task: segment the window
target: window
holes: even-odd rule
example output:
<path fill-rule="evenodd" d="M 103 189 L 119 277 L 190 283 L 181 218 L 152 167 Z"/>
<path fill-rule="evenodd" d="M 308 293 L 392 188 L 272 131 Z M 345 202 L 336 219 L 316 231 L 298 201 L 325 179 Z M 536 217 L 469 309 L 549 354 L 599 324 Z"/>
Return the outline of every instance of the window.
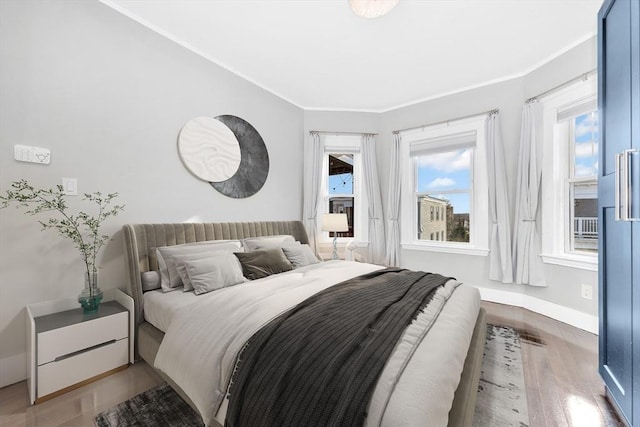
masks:
<path fill-rule="evenodd" d="M 485 117 L 481 116 L 402 133 L 403 178 L 402 205 L 402 245 L 406 248 L 484 255 L 488 254 L 488 212 L 486 162 L 484 127 Z"/>
<path fill-rule="evenodd" d="M 598 223 L 597 207 L 598 203 L 597 177 L 598 165 L 598 116 L 596 111 L 592 111 L 570 119 L 571 128 L 569 145 L 570 155 L 570 168 L 568 181 L 569 191 L 568 201 L 570 214 L 568 238 L 569 242 L 568 251 L 597 253 Z"/>
<path fill-rule="evenodd" d="M 596 78 L 590 78 L 544 98 L 542 103 L 543 119 L 543 139 L 542 144 L 544 164 L 547 168 L 542 177 L 541 199 L 542 229 L 542 257 L 545 262 L 555 264 L 597 271 L 597 246 L 598 230 L 597 207 L 598 143 L 599 135 L 597 105 Z"/>
<path fill-rule="evenodd" d="M 347 220 L 349 227 L 349 231 L 335 233 L 330 231 L 329 236 L 333 238 L 336 233 L 340 237 L 354 237 L 354 207 L 355 195 L 353 190 L 354 184 L 354 153 L 327 153 L 328 172 L 328 213 L 343 213 L 347 215 Z"/>
<path fill-rule="evenodd" d="M 322 232 L 320 223 L 318 233 L 322 233 L 324 241 L 332 240 L 336 233 L 339 240 L 355 239 L 365 243 L 368 239 L 368 223 L 367 202 L 361 178 L 362 171 L 360 147 L 361 143 L 361 136 L 339 135 L 324 135 L 323 140 L 324 151 L 323 162 L 323 180 L 320 195 L 321 199 L 319 213 L 343 213 L 347 215 L 349 230 L 345 232 Z"/>

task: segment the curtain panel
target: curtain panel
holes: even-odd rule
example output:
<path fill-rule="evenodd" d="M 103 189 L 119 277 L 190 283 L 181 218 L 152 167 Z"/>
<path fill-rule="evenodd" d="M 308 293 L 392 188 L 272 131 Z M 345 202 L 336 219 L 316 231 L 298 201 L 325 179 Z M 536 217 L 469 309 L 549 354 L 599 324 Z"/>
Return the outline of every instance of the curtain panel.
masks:
<path fill-rule="evenodd" d="M 487 145 L 489 209 L 490 226 L 489 243 L 490 252 L 489 257 L 489 279 L 499 281 L 503 283 L 513 283 L 513 264 L 511 243 L 511 226 L 508 195 L 507 178 L 505 165 L 503 144 L 501 134 L 499 113 L 495 111 L 487 115 L 485 128 Z"/>
<path fill-rule="evenodd" d="M 304 201 L 304 210 L 303 215 L 305 227 L 309 238 L 309 243 L 317 256 L 318 254 L 317 235 L 318 225 L 318 201 L 322 177 L 323 151 L 323 147 L 319 133 L 311 133 L 311 143 L 309 148 L 310 152 L 307 158 L 311 162 L 306 164 L 310 170 L 305 184 Z"/>
<path fill-rule="evenodd" d="M 542 132 L 540 127 L 542 121 L 541 108 L 537 100 L 525 104 L 522 111 L 522 124 L 517 179 L 514 231 L 512 249 L 515 274 L 515 283 L 536 286 L 546 286 L 543 271 L 543 264 L 540 256 L 541 247 L 540 191 L 542 171 Z"/>
<path fill-rule="evenodd" d="M 365 134 L 362 137 L 362 153 L 365 191 L 367 195 L 368 204 L 369 240 L 368 261 L 372 263 L 379 264 L 384 263 L 385 259 L 384 226 L 380 187 L 376 158 L 376 152 L 375 135 Z"/>
<path fill-rule="evenodd" d="M 387 239 L 385 264 L 389 266 L 399 266 L 400 262 L 400 226 L 399 222 L 400 206 L 401 178 L 400 163 L 401 134 L 395 132 L 393 135 L 392 147 L 390 155 L 390 165 L 389 184 L 387 202 Z"/>

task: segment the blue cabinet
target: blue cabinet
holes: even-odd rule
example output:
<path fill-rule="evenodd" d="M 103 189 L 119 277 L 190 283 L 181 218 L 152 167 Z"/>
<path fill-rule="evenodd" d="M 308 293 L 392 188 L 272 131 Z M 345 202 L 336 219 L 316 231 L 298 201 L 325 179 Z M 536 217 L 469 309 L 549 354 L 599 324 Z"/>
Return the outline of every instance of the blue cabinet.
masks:
<path fill-rule="evenodd" d="M 640 427 L 640 0 L 606 0 L 599 13 L 599 107 L 601 124 L 599 170 L 599 221 L 601 228 L 599 239 L 599 289 L 600 301 L 599 370 L 610 396 L 629 425 Z"/>

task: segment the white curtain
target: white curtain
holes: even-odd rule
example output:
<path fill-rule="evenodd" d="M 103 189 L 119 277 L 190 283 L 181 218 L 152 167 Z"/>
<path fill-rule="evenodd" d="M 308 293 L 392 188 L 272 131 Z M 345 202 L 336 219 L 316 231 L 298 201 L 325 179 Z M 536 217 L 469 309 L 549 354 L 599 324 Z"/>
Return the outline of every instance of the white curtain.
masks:
<path fill-rule="evenodd" d="M 317 241 L 317 231 L 318 201 L 322 175 L 323 148 L 320 135 L 317 133 L 311 133 L 311 142 L 307 156 L 306 165 L 308 172 L 305 176 L 304 207 L 303 217 L 309 239 L 310 245 L 316 254 L 318 254 Z"/>
<path fill-rule="evenodd" d="M 512 245 L 515 274 L 515 283 L 520 284 L 527 284 L 533 286 L 546 286 L 543 273 L 542 261 L 540 257 L 541 248 L 540 209 L 540 193 L 542 166 L 542 152 L 541 109 L 537 101 L 525 103 L 522 113 L 522 123 L 520 149 L 518 165 L 513 247 Z"/>
<path fill-rule="evenodd" d="M 382 207 L 376 159 L 376 154 L 375 135 L 363 134 L 362 139 L 362 156 L 363 162 L 364 184 L 368 201 L 369 249 L 368 261 L 371 263 L 382 264 L 385 260 L 384 228 Z"/>
<path fill-rule="evenodd" d="M 487 148 L 488 170 L 488 177 L 490 229 L 489 279 L 509 283 L 513 283 L 513 264 L 511 246 L 511 227 L 508 196 L 507 179 L 505 166 L 503 144 L 501 135 L 499 114 L 496 110 L 487 116 L 485 129 Z"/>
<path fill-rule="evenodd" d="M 392 147 L 390 157 L 390 166 L 389 183 L 387 203 L 387 239 L 385 264 L 389 266 L 399 266 L 400 262 L 399 256 L 400 254 L 400 226 L 399 222 L 400 204 L 401 181 L 400 160 L 401 136 L 399 133 L 393 133 Z"/>

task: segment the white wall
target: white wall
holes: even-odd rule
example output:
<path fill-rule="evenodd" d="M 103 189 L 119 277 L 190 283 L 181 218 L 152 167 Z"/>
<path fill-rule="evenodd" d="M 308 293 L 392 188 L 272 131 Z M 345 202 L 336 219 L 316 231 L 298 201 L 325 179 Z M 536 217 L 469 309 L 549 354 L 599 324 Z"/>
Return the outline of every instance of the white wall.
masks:
<path fill-rule="evenodd" d="M 49 187 L 61 183 L 61 177 L 77 177 L 80 192 L 120 192 L 118 202 L 126 204 L 125 212 L 105 223 L 104 231 L 114 237 L 100 256 L 100 288 L 126 288 L 121 228 L 124 223 L 156 222 L 274 220 L 301 219 L 302 201 L 303 111 L 239 77 L 199 57 L 98 2 L 0 1 L 0 192 L 7 190 L 11 181 L 25 178 L 35 185 Z M 13 208 L 0 210 L 0 387 L 25 378 L 25 304 L 77 295 L 83 286 L 82 263 L 74 247 L 51 231 L 42 232 L 35 219 Z M 254 197 L 238 200 L 225 197 L 189 173 L 179 159 L 176 142 L 178 131 L 189 119 L 202 115 L 215 116 L 223 114 L 238 115 L 252 124 L 263 137 L 269 153 L 271 170 L 264 186 Z M 24 144 L 50 148 L 53 162 L 46 166 L 13 161 L 13 144 Z"/>

